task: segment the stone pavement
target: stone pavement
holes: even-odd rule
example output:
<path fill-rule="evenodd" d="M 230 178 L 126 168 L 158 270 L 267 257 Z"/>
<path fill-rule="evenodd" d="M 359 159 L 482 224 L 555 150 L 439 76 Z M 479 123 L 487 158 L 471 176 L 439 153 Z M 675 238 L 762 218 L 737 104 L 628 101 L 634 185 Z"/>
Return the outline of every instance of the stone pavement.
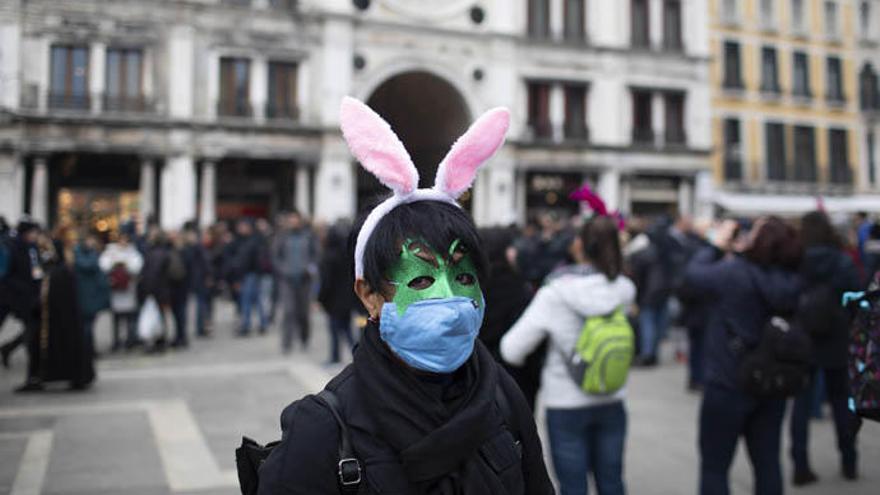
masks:
<path fill-rule="evenodd" d="M 23 379 L 25 363 L 23 351 L 14 356 L 10 371 L 0 370 L 0 494 L 23 495 L 52 494 L 101 495 L 238 494 L 233 452 L 243 433 L 265 443 L 280 436 L 278 417 L 285 404 L 319 388 L 339 369 L 320 366 L 327 356 L 326 324 L 319 312 L 315 312 L 314 338 L 310 352 L 296 351 L 288 356 L 281 356 L 277 331 L 263 337 L 231 338 L 234 320 L 231 305 L 220 305 L 214 339 L 193 341 L 189 350 L 154 356 L 136 354 L 105 357 L 98 362 L 99 381 L 91 391 L 77 394 L 59 390 L 37 395 L 14 395 L 9 391 Z M 696 450 L 696 420 L 699 398 L 683 391 L 684 369 L 669 358 L 666 365 L 651 371 L 637 370 L 632 376 L 628 402 L 630 418 L 626 460 L 626 476 L 630 494 L 694 494 L 698 461 Z M 839 479 L 831 422 L 826 420 L 813 423 L 813 463 L 823 482 L 810 489 L 787 489 L 789 493 L 820 494 L 875 494 L 880 492 L 880 425 L 868 424 L 860 439 L 863 481 L 848 484 Z M 750 471 L 741 447 L 732 475 L 734 494 L 750 494 Z M 109 338 L 109 317 L 103 316 L 97 325 L 99 349 L 106 349 Z M 9 339 L 18 328 L 18 323 L 7 323 L 0 333 L 0 340 Z"/>

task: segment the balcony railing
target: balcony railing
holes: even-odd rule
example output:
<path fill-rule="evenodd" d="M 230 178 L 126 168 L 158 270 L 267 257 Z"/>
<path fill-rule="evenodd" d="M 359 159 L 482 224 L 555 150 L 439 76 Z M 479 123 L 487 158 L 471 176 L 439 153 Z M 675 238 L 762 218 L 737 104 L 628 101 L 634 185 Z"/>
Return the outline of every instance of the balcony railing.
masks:
<path fill-rule="evenodd" d="M 642 128 L 634 127 L 633 132 L 632 139 L 635 144 L 639 144 L 643 145 L 648 144 L 653 144 L 654 140 L 654 134 L 653 129 L 649 128 Z"/>
<path fill-rule="evenodd" d="M 540 121 L 536 122 L 530 122 L 529 127 L 532 133 L 533 138 L 537 140 L 546 140 L 552 138 L 552 124 L 548 121 Z"/>
<path fill-rule="evenodd" d="M 563 129 L 563 133 L 565 140 L 572 141 L 587 141 L 589 138 L 589 132 L 588 128 L 584 122 L 578 122 L 565 122 Z"/>
<path fill-rule="evenodd" d="M 851 166 L 844 164 L 832 164 L 830 181 L 832 184 L 843 185 L 851 185 L 853 182 L 853 172 Z"/>
<path fill-rule="evenodd" d="M 56 93 L 50 92 L 48 95 L 48 107 L 51 109 L 74 110 L 79 110 L 88 111 L 91 107 L 91 97 L 87 94 L 78 94 Z"/>
<path fill-rule="evenodd" d="M 686 143 L 686 134 L 684 129 L 680 127 L 668 127 L 665 131 L 665 144 L 673 146 L 684 146 Z"/>
<path fill-rule="evenodd" d="M 217 115 L 221 117 L 232 117 L 249 118 L 253 116 L 253 108 L 249 101 L 243 100 L 219 100 L 217 104 Z"/>
<path fill-rule="evenodd" d="M 300 111 L 298 107 L 294 105 L 273 103 L 271 102 L 266 104 L 265 109 L 265 115 L 267 119 L 286 120 L 298 120 Z"/>
<path fill-rule="evenodd" d="M 136 113 L 150 113 L 154 111 L 155 105 L 143 95 L 128 96 L 124 95 L 115 95 L 105 94 L 103 98 L 103 111 L 113 113 L 117 112 Z"/>

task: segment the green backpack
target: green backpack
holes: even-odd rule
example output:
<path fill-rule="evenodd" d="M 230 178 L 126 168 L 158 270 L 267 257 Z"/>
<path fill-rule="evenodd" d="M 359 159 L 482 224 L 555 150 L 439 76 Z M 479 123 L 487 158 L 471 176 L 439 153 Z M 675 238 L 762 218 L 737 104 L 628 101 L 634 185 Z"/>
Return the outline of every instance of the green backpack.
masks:
<path fill-rule="evenodd" d="M 634 353 L 634 332 L 622 308 L 618 308 L 612 314 L 591 317 L 587 319 L 582 329 L 574 350 L 564 357 L 569 373 L 577 385 L 585 392 L 592 395 L 609 395 L 615 393 L 625 385 Z"/>

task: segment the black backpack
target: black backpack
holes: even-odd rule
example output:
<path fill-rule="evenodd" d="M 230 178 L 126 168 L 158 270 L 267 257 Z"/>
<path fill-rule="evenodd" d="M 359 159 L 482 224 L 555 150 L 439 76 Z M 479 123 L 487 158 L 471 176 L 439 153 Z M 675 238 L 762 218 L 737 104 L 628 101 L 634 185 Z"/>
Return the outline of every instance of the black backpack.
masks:
<path fill-rule="evenodd" d="M 835 332 L 847 328 L 850 322 L 849 312 L 842 306 L 839 291 L 827 283 L 819 283 L 808 286 L 800 296 L 798 308 L 798 320 L 801 327 L 805 332 L 815 339 L 822 339 L 830 336 Z"/>
<path fill-rule="evenodd" d="M 781 398 L 797 396 L 809 387 L 811 379 L 811 366 L 812 346 L 810 337 L 792 320 L 773 315 L 764 327 L 761 339 L 757 347 L 744 353 L 738 369 L 738 378 L 741 389 L 749 394 L 761 397 L 772 397 Z"/>

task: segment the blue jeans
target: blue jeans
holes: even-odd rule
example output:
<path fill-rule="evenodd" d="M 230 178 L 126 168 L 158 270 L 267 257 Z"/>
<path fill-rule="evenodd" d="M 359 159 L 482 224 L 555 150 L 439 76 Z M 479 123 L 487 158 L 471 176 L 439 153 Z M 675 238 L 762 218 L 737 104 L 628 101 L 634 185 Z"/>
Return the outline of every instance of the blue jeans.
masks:
<path fill-rule="evenodd" d="M 559 495 L 586 495 L 588 491 L 588 474 L 592 472 L 599 495 L 623 495 L 625 491 L 623 477 L 624 449 L 627 425 L 627 413 L 621 401 L 610 404 L 574 409 L 547 409 L 547 424 L 554 469 L 560 485 Z"/>
<path fill-rule="evenodd" d="M 264 331 L 267 326 L 267 320 L 263 305 L 260 300 L 260 276 L 256 273 L 247 273 L 244 278 L 241 285 L 240 301 L 242 322 L 241 323 L 240 334 L 245 334 L 249 333 L 251 314 L 252 309 L 256 309 L 259 319 L 260 331 Z"/>
<path fill-rule="evenodd" d="M 640 356 L 643 358 L 654 358 L 658 355 L 659 344 L 664 335 L 669 324 L 669 313 L 667 301 L 657 306 L 648 306 L 640 307 L 639 312 L 639 330 L 641 338 Z"/>
<path fill-rule="evenodd" d="M 739 391 L 727 389 L 711 384 L 706 384 L 700 411 L 699 424 L 700 478 L 698 491 L 702 495 L 729 495 L 729 472 L 740 436 L 744 437 L 754 476 L 754 495 L 782 495 L 783 489 L 780 456 L 780 437 L 786 403 L 784 399 L 760 399 Z"/>

